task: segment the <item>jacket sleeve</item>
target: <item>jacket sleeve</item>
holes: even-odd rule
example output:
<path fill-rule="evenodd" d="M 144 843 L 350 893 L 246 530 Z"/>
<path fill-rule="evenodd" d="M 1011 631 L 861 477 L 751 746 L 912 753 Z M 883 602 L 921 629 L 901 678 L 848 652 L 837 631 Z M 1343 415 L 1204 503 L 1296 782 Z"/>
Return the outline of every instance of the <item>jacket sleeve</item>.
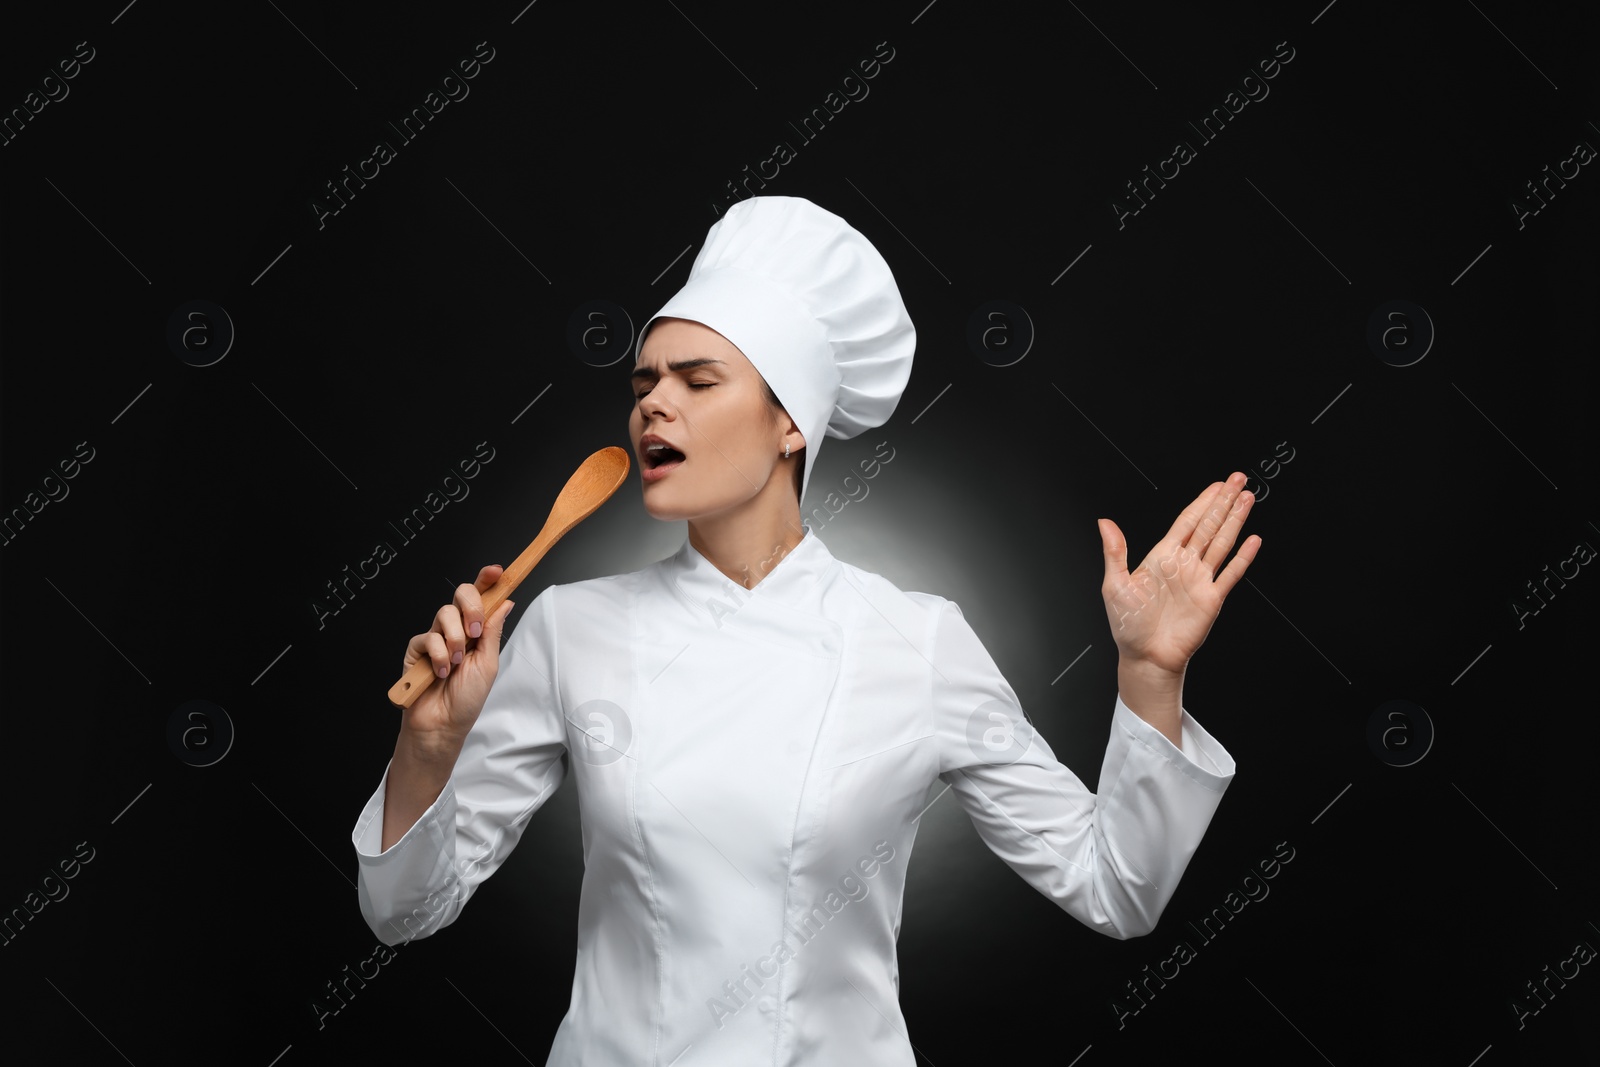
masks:
<path fill-rule="evenodd" d="M 1152 931 L 1195 851 L 1235 771 L 1234 759 L 1186 710 L 1182 714 L 1182 746 L 1176 746 L 1117 697 L 1097 788 L 1093 793 L 1060 761 L 1026 718 L 1013 691 L 953 602 L 945 602 L 934 625 L 933 688 L 941 779 L 949 784 L 985 843 L 1019 875 L 1081 922 L 1113 938 L 1126 939 Z"/>
<path fill-rule="evenodd" d="M 437 799 L 388 851 L 380 851 L 388 770 L 362 811 L 351 836 L 359 864 L 358 896 L 363 916 L 380 941 L 389 945 L 429 935 L 454 921 L 479 884 L 490 876 L 511 852 L 532 814 L 553 794 L 563 780 L 566 739 L 556 676 L 555 586 L 548 587 L 535 598 L 500 650 L 497 674 L 479 716 L 466 738 L 452 774 Z"/>

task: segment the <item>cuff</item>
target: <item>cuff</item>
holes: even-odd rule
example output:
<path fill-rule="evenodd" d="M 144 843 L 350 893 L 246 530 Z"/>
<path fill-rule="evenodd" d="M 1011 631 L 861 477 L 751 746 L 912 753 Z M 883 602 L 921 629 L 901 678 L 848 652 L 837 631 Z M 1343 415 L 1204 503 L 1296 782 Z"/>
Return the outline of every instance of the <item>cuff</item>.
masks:
<path fill-rule="evenodd" d="M 431 833 L 434 827 L 441 825 L 454 826 L 456 804 L 454 776 L 450 778 L 433 804 L 422 813 L 414 824 L 386 851 L 381 851 L 385 799 L 391 759 L 378 786 L 365 805 L 352 832 L 352 841 L 362 868 L 381 868 L 397 862 L 400 855 L 419 838 L 438 836 Z"/>
<path fill-rule="evenodd" d="M 1118 694 L 1116 701 L 1112 727 L 1114 731 L 1123 731 L 1134 741 L 1173 764 L 1184 774 L 1205 788 L 1219 792 L 1226 788 L 1236 772 L 1235 762 L 1230 753 L 1185 710 L 1180 711 L 1182 747 L 1176 746 L 1159 730 L 1132 711 Z"/>

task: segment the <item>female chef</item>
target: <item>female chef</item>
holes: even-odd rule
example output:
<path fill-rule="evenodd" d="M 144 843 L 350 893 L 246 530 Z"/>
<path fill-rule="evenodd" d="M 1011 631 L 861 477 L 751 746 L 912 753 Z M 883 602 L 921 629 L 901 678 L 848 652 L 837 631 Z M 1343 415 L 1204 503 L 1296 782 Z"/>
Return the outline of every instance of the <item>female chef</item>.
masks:
<path fill-rule="evenodd" d="M 510 602 L 484 618 L 480 597 L 501 572 L 486 566 L 406 647 L 405 666 L 426 655 L 442 680 L 405 711 L 392 760 L 353 829 L 362 915 L 387 945 L 433 933 L 452 922 L 570 770 L 578 791 L 585 863 L 570 1008 L 553 1038 L 551 1067 L 915 1064 L 898 998 L 897 944 L 906 867 L 931 789 L 942 781 L 997 856 L 1074 918 L 1112 938 L 1136 937 L 1153 930 L 1236 770 L 1232 756 L 1180 706 L 1184 670 L 1261 543 L 1253 536 L 1223 569 L 1252 501 L 1239 472 L 1201 492 L 1133 573 L 1119 527 L 1103 519 L 1104 598 L 1120 658 L 1110 737 L 1094 792 L 1055 758 L 956 605 L 838 561 L 801 520 L 800 503 L 823 436 L 849 438 L 888 420 L 908 380 L 916 335 L 886 262 L 857 230 L 803 198 L 759 197 L 736 204 L 710 230 L 685 286 L 640 331 L 629 430 L 651 516 L 688 522 L 688 539 L 674 555 L 635 572 L 544 588 L 500 649 Z"/>

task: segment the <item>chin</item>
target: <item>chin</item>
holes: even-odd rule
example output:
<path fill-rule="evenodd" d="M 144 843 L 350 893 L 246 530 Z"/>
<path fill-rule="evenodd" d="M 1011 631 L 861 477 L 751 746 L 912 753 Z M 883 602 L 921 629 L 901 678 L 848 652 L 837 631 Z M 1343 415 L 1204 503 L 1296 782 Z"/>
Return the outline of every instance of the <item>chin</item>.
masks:
<path fill-rule="evenodd" d="M 652 518 L 664 522 L 682 521 L 694 518 L 699 513 L 694 509 L 675 506 L 658 493 L 653 493 L 647 488 L 642 495 L 645 509 Z"/>
<path fill-rule="evenodd" d="M 646 505 L 646 511 L 652 519 L 662 522 L 670 522 L 683 521 L 690 517 L 690 516 L 680 514 Z"/>
<path fill-rule="evenodd" d="M 724 498 L 709 499 L 704 496 L 696 496 L 679 488 L 676 498 L 662 486 L 647 487 L 643 491 L 643 500 L 646 511 L 654 518 L 662 522 L 690 521 L 721 515 L 745 502 L 739 498 L 730 499 Z"/>

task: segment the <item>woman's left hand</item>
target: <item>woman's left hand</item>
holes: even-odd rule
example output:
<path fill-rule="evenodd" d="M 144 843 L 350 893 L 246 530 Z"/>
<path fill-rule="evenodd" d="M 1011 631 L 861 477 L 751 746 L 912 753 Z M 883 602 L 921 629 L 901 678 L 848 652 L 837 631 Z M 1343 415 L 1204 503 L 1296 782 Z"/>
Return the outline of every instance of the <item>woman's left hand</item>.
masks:
<path fill-rule="evenodd" d="M 1218 574 L 1255 499 L 1252 493 L 1242 490 L 1247 478 L 1237 471 L 1222 483 L 1213 483 L 1183 511 L 1168 532 L 1131 574 L 1127 566 L 1127 543 L 1119 528 L 1108 518 L 1100 523 L 1106 570 L 1101 588 L 1114 638 L 1124 663 L 1144 664 L 1181 677 L 1191 657 L 1202 645 L 1228 594 L 1256 556 L 1263 539 L 1256 535 L 1247 538 L 1231 562 Z"/>

